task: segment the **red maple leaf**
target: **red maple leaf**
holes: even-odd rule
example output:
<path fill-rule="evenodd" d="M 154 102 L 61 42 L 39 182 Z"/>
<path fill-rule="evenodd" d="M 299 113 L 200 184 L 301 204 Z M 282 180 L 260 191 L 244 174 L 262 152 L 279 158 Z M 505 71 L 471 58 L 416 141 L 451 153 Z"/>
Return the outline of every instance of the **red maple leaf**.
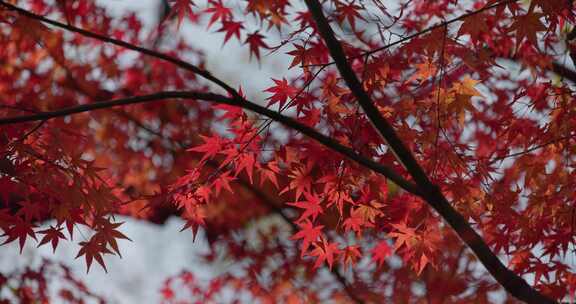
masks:
<path fill-rule="evenodd" d="M 193 241 L 194 241 L 198 231 L 199 227 L 205 225 L 205 219 L 206 215 L 203 206 L 196 204 L 192 205 L 187 205 L 184 212 L 182 216 L 186 222 L 184 226 L 182 227 L 180 231 L 183 231 L 189 228 L 191 228 L 193 236 Z"/>
<path fill-rule="evenodd" d="M 231 193 L 233 193 L 233 191 L 230 185 L 230 182 L 234 181 L 236 178 L 232 176 L 231 175 L 229 171 L 227 171 L 217 176 L 219 177 L 216 177 L 212 184 L 214 188 L 214 195 L 219 195 L 222 189 L 224 189 Z"/>
<path fill-rule="evenodd" d="M 249 178 L 250 183 L 253 183 L 253 175 L 254 169 L 258 169 L 259 168 L 259 164 L 256 160 L 254 153 L 243 153 L 237 158 L 236 165 L 236 176 L 242 172 L 244 170 L 245 170 Z"/>
<path fill-rule="evenodd" d="M 393 224 L 392 226 L 397 230 L 388 234 L 391 237 L 396 238 L 395 244 L 394 246 L 396 250 L 405 245 L 410 248 L 410 243 L 411 244 L 410 240 L 417 238 L 416 231 L 415 229 L 408 227 L 405 223 L 402 223 L 398 224 Z"/>
<path fill-rule="evenodd" d="M 192 0 L 173 0 L 174 3 L 171 9 L 170 17 L 174 15 L 177 15 L 178 21 L 178 27 L 180 27 L 183 20 L 186 16 L 194 17 L 194 14 L 192 10 L 192 6 L 196 6 L 195 5 Z"/>
<path fill-rule="evenodd" d="M 291 203 L 288 203 L 288 205 L 294 206 L 305 210 L 298 220 L 298 221 L 309 219 L 310 216 L 313 222 L 323 211 L 321 204 L 321 200 L 317 196 L 307 192 L 305 192 L 304 195 L 306 199 L 305 201 L 299 201 Z"/>
<path fill-rule="evenodd" d="M 302 167 L 298 167 L 293 170 L 289 176 L 292 180 L 290 181 L 289 185 L 280 191 L 280 194 L 286 193 L 290 190 L 294 189 L 296 193 L 295 199 L 299 200 L 303 193 L 310 192 L 311 187 L 314 183 L 314 181 L 310 175 L 310 171 L 312 170 L 313 164 L 309 162 L 306 166 Z"/>
<path fill-rule="evenodd" d="M 114 252 L 120 256 L 120 252 L 117 243 L 116 239 L 123 239 L 130 240 L 129 238 L 116 229 L 124 223 L 122 222 L 114 223 L 109 219 L 100 219 L 94 224 L 97 225 L 97 233 L 93 237 L 106 244 L 110 246 Z"/>
<path fill-rule="evenodd" d="M 212 6 L 206 9 L 205 8 L 205 12 L 213 14 L 212 15 L 208 24 L 208 28 L 210 28 L 213 23 L 220 19 L 223 22 L 232 18 L 232 13 L 231 9 L 223 5 L 222 1 L 220 0 L 218 1 L 210 0 L 209 3 Z"/>
<path fill-rule="evenodd" d="M 38 245 L 38 247 L 39 247 L 49 242 L 50 242 L 53 248 L 53 252 L 55 252 L 57 246 L 60 239 L 66 239 L 66 238 L 62 232 L 63 227 L 57 228 L 53 226 L 50 226 L 50 228 L 44 230 L 38 231 L 39 232 L 37 233 L 44 234 L 44 236 Z"/>
<path fill-rule="evenodd" d="M 362 231 L 362 226 L 366 223 L 364 219 L 362 217 L 358 216 L 351 215 L 351 216 L 345 219 L 343 223 L 344 227 L 344 230 L 347 232 L 352 230 L 353 231 L 358 235 L 360 235 Z"/>
<path fill-rule="evenodd" d="M 386 241 L 380 241 L 372 250 L 372 260 L 377 263 L 379 267 L 385 262 L 386 258 L 390 256 L 392 253 L 392 249 L 388 244 Z"/>
<path fill-rule="evenodd" d="M 349 266 L 353 267 L 362 256 L 362 254 L 360 250 L 360 246 L 354 245 L 352 246 L 346 246 L 343 251 L 342 249 L 341 259 L 344 266 L 345 267 Z"/>
<path fill-rule="evenodd" d="M 36 240 L 35 233 L 33 229 L 35 225 L 31 223 L 18 218 L 13 224 L 10 228 L 8 228 L 2 236 L 7 236 L 7 238 L 1 245 L 9 243 L 17 239 L 19 240 L 20 252 L 21 254 L 28 235 Z"/>
<path fill-rule="evenodd" d="M 333 264 L 335 256 L 339 254 L 340 250 L 337 243 L 332 242 L 328 242 L 324 237 L 321 244 L 315 244 L 315 249 L 310 254 L 317 257 L 316 261 L 313 268 L 318 268 L 326 261 L 330 269 L 332 269 Z"/>
<path fill-rule="evenodd" d="M 269 49 L 268 45 L 263 41 L 264 36 L 260 34 L 259 35 L 259 31 L 256 31 L 251 34 L 248 34 L 247 39 L 246 37 L 245 44 L 249 44 L 250 54 L 250 58 L 251 60 L 253 54 L 259 61 L 260 59 L 260 48 Z"/>
<path fill-rule="evenodd" d="M 213 157 L 223 150 L 225 142 L 221 138 L 221 137 L 216 135 L 211 137 L 200 135 L 201 138 L 204 142 L 204 144 L 188 149 L 187 151 L 199 152 L 204 153 L 200 161 L 201 163 L 208 159 Z"/>
<path fill-rule="evenodd" d="M 321 225 L 315 226 L 308 220 L 301 223 L 296 224 L 302 229 L 291 237 L 291 239 L 294 240 L 302 239 L 303 243 L 301 249 L 301 256 L 304 256 L 308 249 L 310 245 L 314 242 L 320 237 L 322 228 L 325 226 Z"/>
<path fill-rule="evenodd" d="M 239 39 L 240 39 L 240 32 L 244 27 L 241 22 L 237 22 L 230 20 L 225 20 L 223 21 L 222 22 L 222 28 L 221 28 L 216 32 L 225 32 L 225 36 L 224 40 L 223 45 L 227 43 L 230 38 L 234 35 Z"/>
<path fill-rule="evenodd" d="M 284 77 L 282 80 L 272 79 L 275 84 L 275 86 L 269 88 L 264 91 L 272 93 L 274 94 L 270 97 L 266 99 L 270 100 L 268 106 L 272 105 L 279 102 L 279 107 L 282 108 L 288 99 L 294 97 L 298 93 L 298 89 L 290 85 Z"/>
<path fill-rule="evenodd" d="M 336 12 L 337 10 L 338 14 L 336 17 L 338 20 L 341 25 L 345 19 L 346 20 L 347 20 L 353 30 L 356 30 L 355 22 L 357 18 L 365 21 L 365 20 L 359 12 L 362 8 L 362 7 L 352 2 L 353 3 L 345 4 L 341 5 L 336 8 Z"/>
<path fill-rule="evenodd" d="M 82 257 L 80 256 L 85 256 L 85 260 L 87 265 L 87 273 L 88 273 L 93 260 L 95 259 L 101 266 L 107 273 L 107 270 L 105 264 L 103 260 L 102 254 L 113 254 L 106 246 L 106 244 L 100 241 L 93 237 L 87 242 L 80 242 L 79 244 L 81 247 L 76 257 L 77 258 Z"/>

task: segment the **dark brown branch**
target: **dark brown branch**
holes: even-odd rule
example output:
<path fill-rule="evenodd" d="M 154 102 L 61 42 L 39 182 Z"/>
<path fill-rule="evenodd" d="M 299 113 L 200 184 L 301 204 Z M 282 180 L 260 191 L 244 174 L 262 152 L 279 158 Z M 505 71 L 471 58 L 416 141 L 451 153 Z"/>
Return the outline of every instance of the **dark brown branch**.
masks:
<path fill-rule="evenodd" d="M 321 35 L 341 75 L 376 129 L 413 178 L 421 191 L 421 196 L 429 205 L 435 209 L 474 253 L 495 279 L 513 296 L 528 303 L 556 303 L 552 300 L 540 293 L 529 285 L 519 276 L 507 268 L 490 249 L 484 240 L 469 224 L 464 217 L 453 208 L 444 196 L 439 187 L 431 182 L 410 151 L 399 138 L 391 125 L 383 118 L 351 68 L 340 43 L 336 38 L 323 11 L 321 4 L 316 0 L 305 0 Z"/>
<path fill-rule="evenodd" d="M 4 1 L 0 1 L 0 5 L 25 17 L 37 20 L 68 31 L 72 32 L 118 46 L 138 52 L 142 54 L 169 62 L 181 68 L 192 72 L 214 83 L 222 88 L 235 97 L 240 97 L 237 91 L 207 71 L 180 59 L 149 49 L 126 42 L 122 40 L 116 39 L 67 24 L 62 23 L 45 17 L 31 12 L 11 4 Z"/>
<path fill-rule="evenodd" d="M 113 100 L 74 106 L 50 112 L 44 112 L 36 114 L 4 118 L 0 118 L 0 125 L 12 124 L 46 120 L 69 115 L 96 110 L 141 103 L 151 102 L 169 99 L 190 99 L 207 101 L 235 106 L 263 115 L 311 138 L 330 149 L 333 150 L 365 167 L 381 174 L 407 191 L 418 196 L 420 192 L 416 186 L 402 177 L 392 169 L 360 155 L 350 148 L 342 145 L 331 138 L 318 132 L 314 129 L 302 124 L 291 118 L 242 98 L 232 98 L 217 94 L 185 91 L 167 91 L 148 95 L 131 97 Z"/>
<path fill-rule="evenodd" d="M 576 71 L 573 70 L 559 63 L 553 61 L 552 66 L 552 71 L 563 78 L 569 80 L 575 84 L 576 84 Z"/>

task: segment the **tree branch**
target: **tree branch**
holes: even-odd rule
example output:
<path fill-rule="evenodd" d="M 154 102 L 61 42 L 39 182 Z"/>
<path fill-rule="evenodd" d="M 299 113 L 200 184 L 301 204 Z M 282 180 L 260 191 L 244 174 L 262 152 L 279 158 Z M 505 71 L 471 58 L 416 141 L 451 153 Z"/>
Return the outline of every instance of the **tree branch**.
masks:
<path fill-rule="evenodd" d="M 71 25 L 62 23 L 45 17 L 26 10 L 11 4 L 4 1 L 0 1 L 0 5 L 19 14 L 24 17 L 37 20 L 46 23 L 64 30 L 80 34 L 80 35 L 88 37 L 128 49 L 135 51 L 142 54 L 169 62 L 181 68 L 192 72 L 214 83 L 222 88 L 234 97 L 240 97 L 236 90 L 231 87 L 223 81 L 214 76 L 209 72 L 185 61 L 160 52 L 135 45 L 122 40 L 112 38 Z"/>
<path fill-rule="evenodd" d="M 422 192 L 421 197 L 443 217 L 459 236 L 474 253 L 495 279 L 513 296 L 528 303 L 556 303 L 552 300 L 540 293 L 529 285 L 519 276 L 507 268 L 490 249 L 481 237 L 468 223 L 465 218 L 454 209 L 444 196 L 439 187 L 431 182 L 410 151 L 399 138 L 391 125 L 383 118 L 351 68 L 341 45 L 335 36 L 323 12 L 321 4 L 316 0 L 305 0 L 308 7 L 316 23 L 319 32 L 325 42 L 332 57 L 342 77 L 356 98 L 371 122 L 391 149 L 413 178 Z"/>
<path fill-rule="evenodd" d="M 209 93 L 186 91 L 167 91 L 148 95 L 131 97 L 80 105 L 49 112 L 43 112 L 35 114 L 4 118 L 0 118 L 0 125 L 4 125 L 47 120 L 54 118 L 96 110 L 128 105 L 172 99 L 190 99 L 207 101 L 239 107 L 265 116 L 305 135 L 315 140 L 330 149 L 339 153 L 365 167 L 381 174 L 402 188 L 411 193 L 416 195 L 420 195 L 420 191 L 412 182 L 408 181 L 389 167 L 380 164 L 357 153 L 352 149 L 341 144 L 329 137 L 320 133 L 311 127 L 304 125 L 291 118 L 247 100 L 243 98 L 233 98 L 213 93 Z"/>
<path fill-rule="evenodd" d="M 572 83 L 576 84 L 576 71 L 573 70 L 557 62 L 553 62 L 552 65 L 552 71 L 563 78 L 570 80 Z"/>

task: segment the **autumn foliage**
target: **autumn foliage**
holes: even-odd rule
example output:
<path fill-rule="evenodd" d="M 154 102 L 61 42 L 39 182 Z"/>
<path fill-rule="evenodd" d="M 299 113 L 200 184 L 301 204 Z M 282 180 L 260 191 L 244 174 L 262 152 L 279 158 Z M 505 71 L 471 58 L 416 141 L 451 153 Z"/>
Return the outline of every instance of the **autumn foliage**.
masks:
<path fill-rule="evenodd" d="M 165 303 L 217 303 L 225 301 L 283 303 L 486 303 L 497 301 L 544 303 L 573 300 L 576 292 L 576 267 L 574 260 L 576 217 L 576 120 L 575 93 L 576 27 L 572 0 L 495 1 L 269 0 L 161 0 L 157 23 L 150 29 L 135 13 L 114 17 L 96 1 L 0 1 L 0 242 L 57 247 L 62 242 L 75 242 L 88 270 L 96 263 L 105 268 L 106 255 L 122 253 L 118 240 L 129 238 L 113 215 L 126 215 L 161 224 L 170 216 L 180 216 L 193 236 L 201 229 L 212 247 L 204 261 L 216 264 L 224 255 L 233 268 L 208 282 L 187 271 L 166 280 L 159 293 Z M 207 70 L 205 53 L 182 29 L 191 25 L 203 28 L 224 51 L 234 44 L 243 46 L 243 60 L 265 62 L 267 58 L 281 58 L 288 69 L 259 90 L 246 90 L 251 80 L 238 75 L 243 86 L 229 84 L 217 70 Z M 22 292 L 0 274 L 0 291 L 10 287 L 16 299 Z M 68 290 L 73 302 L 93 294 Z M 45 291 L 34 289 L 30 294 L 43 302 Z M 49 274 L 42 268 L 34 273 L 39 281 Z M 90 231 L 89 235 L 77 235 L 77 227 Z"/>

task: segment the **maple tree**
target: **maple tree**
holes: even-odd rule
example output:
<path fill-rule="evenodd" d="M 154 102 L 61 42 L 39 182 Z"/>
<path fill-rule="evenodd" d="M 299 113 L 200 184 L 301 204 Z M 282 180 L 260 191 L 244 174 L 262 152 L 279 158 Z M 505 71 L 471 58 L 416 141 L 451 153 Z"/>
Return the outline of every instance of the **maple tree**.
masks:
<path fill-rule="evenodd" d="M 576 275 L 574 267 L 576 119 L 574 103 L 576 32 L 573 2 L 568 0 L 392 1 L 366 0 L 257 0 L 161 1 L 165 8 L 157 27 L 149 32 L 135 13 L 114 19 L 95 1 L 0 1 L 0 229 L 4 242 L 56 247 L 63 241 L 78 242 L 78 257 L 105 268 L 105 255 L 122 253 L 117 240 L 128 239 L 113 215 L 122 214 L 161 224 L 168 216 L 180 216 L 194 235 L 202 228 L 211 246 L 208 263 L 223 254 L 239 268 L 205 283 L 186 270 L 159 287 L 164 303 L 220 302 L 227 297 L 240 301 L 303 303 L 327 301 L 365 303 L 491 303 L 495 292 L 505 290 L 507 300 L 542 304 L 575 299 Z M 245 49 L 250 60 L 260 61 L 264 55 L 289 57 L 289 69 L 282 78 L 273 78 L 254 100 L 206 68 L 204 52 L 177 33 L 188 22 L 210 30 L 226 49 L 234 40 Z M 44 282 L 31 291 L 23 280 L 20 289 L 12 288 L 15 297 L 45 299 Z M 94 296 L 83 288 L 79 295 L 67 293 L 69 302 Z M 45 282 L 45 266 L 33 273 L 34 280 Z M 73 234 L 76 226 L 90 229 L 90 236 Z M 0 276 L 0 289 L 9 288 L 5 276 Z M 38 225 L 52 219 L 49 228 Z"/>

